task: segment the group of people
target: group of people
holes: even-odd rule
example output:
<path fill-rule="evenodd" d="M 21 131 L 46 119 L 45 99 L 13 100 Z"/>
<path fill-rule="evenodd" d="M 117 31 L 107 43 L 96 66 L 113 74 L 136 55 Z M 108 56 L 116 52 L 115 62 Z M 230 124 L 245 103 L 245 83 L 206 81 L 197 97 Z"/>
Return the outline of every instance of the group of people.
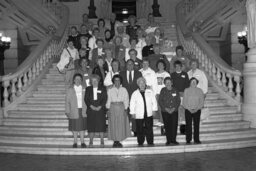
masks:
<path fill-rule="evenodd" d="M 133 15 L 129 17 L 129 25 L 126 27 L 115 20 L 114 13 L 110 22 L 110 29 L 105 29 L 105 22 L 102 18 L 98 20 L 98 27 L 94 28 L 86 13 L 83 17 L 83 22 L 79 35 L 75 27 L 72 27 L 70 36 L 67 41 L 67 47 L 63 50 L 60 60 L 57 65 L 58 70 L 64 75 L 67 90 L 66 99 L 66 114 L 69 120 L 69 130 L 73 132 L 74 138 L 73 148 L 77 148 L 78 132 L 81 140 L 81 148 L 87 147 L 84 141 L 85 130 L 88 130 L 89 139 L 89 147 L 93 146 L 94 138 L 97 133 L 100 138 L 100 145 L 104 147 L 104 134 L 107 130 L 108 138 L 114 141 L 113 147 L 122 147 L 121 141 L 123 141 L 133 133 L 137 138 L 138 145 L 143 146 L 145 138 L 149 146 L 154 146 L 153 122 L 153 118 L 158 118 L 160 123 L 163 123 L 166 137 L 166 145 L 176 145 L 180 144 L 176 140 L 178 123 L 179 117 L 183 115 L 183 117 L 186 122 L 186 143 L 190 144 L 192 137 L 192 119 L 194 123 L 194 143 L 200 143 L 199 134 L 200 116 L 208 86 L 208 82 L 204 72 L 198 69 L 198 62 L 188 56 L 184 56 L 184 50 L 182 46 L 176 46 L 176 55 L 169 62 L 165 55 L 161 54 L 162 38 L 163 34 L 159 24 L 155 23 L 153 15 L 149 13 L 148 24 L 143 27 L 136 25 L 136 19 Z"/>

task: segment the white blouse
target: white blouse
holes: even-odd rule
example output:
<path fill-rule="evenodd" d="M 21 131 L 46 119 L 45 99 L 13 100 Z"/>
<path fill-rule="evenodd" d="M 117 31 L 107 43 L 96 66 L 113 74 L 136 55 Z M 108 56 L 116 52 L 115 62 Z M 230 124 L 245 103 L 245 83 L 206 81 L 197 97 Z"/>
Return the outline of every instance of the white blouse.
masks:
<path fill-rule="evenodd" d="M 157 72 L 156 74 L 157 80 L 157 94 L 160 94 L 161 89 L 166 86 L 164 84 L 164 80 L 166 77 L 170 77 L 170 74 L 167 72 L 165 71 L 161 73 Z"/>
<path fill-rule="evenodd" d="M 97 100 L 97 97 L 98 87 L 94 88 L 93 89 L 93 100 Z"/>
<path fill-rule="evenodd" d="M 109 110 L 111 103 L 112 102 L 123 102 L 125 108 L 126 110 L 129 106 L 129 96 L 127 91 L 124 87 L 120 87 L 117 89 L 116 87 L 112 87 L 112 88 L 108 90 L 108 99 L 106 105 L 106 106 Z"/>
<path fill-rule="evenodd" d="M 82 88 L 83 90 L 82 85 L 78 86 L 74 85 L 74 87 L 76 94 L 77 100 L 78 108 L 82 108 L 82 99 L 83 101 L 82 95 L 82 90 L 83 92 Z"/>

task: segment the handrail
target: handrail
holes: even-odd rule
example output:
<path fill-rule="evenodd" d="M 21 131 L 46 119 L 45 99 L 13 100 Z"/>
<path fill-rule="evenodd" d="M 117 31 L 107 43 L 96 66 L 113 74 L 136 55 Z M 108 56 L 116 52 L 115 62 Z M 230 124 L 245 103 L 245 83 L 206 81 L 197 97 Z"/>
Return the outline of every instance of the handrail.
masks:
<path fill-rule="evenodd" d="M 240 105 L 241 97 L 240 95 L 241 91 L 240 80 L 241 82 L 242 73 L 228 65 L 220 56 L 218 56 L 210 46 L 199 33 L 194 33 L 188 29 L 185 23 L 185 17 L 183 12 L 182 14 L 182 7 L 183 5 L 181 1 L 176 7 L 177 34 L 178 34 L 179 43 L 183 45 L 187 53 L 192 54 L 199 62 L 201 68 L 207 73 L 208 77 L 213 85 L 217 88 L 222 95 L 229 99 L 229 102 L 234 105 Z"/>
<path fill-rule="evenodd" d="M 3 98 L 3 105 L 5 110 L 18 102 L 20 102 L 23 97 L 24 99 L 24 94 L 28 94 L 28 91 L 33 91 L 31 89 L 35 87 L 35 83 L 38 83 L 38 79 L 42 77 L 42 75 L 45 71 L 52 59 L 59 55 L 63 49 L 66 41 L 67 35 L 68 21 L 69 11 L 67 7 L 61 4 L 62 6 L 62 18 L 61 23 L 57 29 L 56 35 L 50 34 L 43 40 L 40 43 L 18 68 L 14 73 L 0 77 L 0 81 L 4 89 Z M 6 118 L 6 112 L 5 115 Z"/>

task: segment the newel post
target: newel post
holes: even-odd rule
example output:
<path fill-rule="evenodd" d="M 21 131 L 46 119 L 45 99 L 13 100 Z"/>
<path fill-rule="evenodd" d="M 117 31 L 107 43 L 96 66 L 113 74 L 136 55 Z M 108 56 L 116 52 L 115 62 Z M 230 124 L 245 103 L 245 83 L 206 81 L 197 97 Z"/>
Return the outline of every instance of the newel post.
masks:
<path fill-rule="evenodd" d="M 96 8 L 94 4 L 94 0 L 90 0 L 90 6 L 88 7 L 89 11 L 88 17 L 91 18 L 97 18 L 96 13 Z"/>
<path fill-rule="evenodd" d="M 156 17 L 162 17 L 162 15 L 160 13 L 159 9 L 160 5 L 158 4 L 158 0 L 154 0 L 153 3 L 152 7 L 153 11 L 153 16 Z"/>
<path fill-rule="evenodd" d="M 248 59 L 246 63 L 244 63 L 244 68 L 243 72 L 244 80 L 244 102 L 242 105 L 243 119 L 251 122 L 251 127 L 252 127 L 256 128 L 256 93 L 255 89 L 256 85 L 256 30 L 256 15 L 255 17 L 256 11 L 256 0 L 247 0 L 246 5 L 247 14 L 248 34 L 248 44 L 250 48 L 249 52 L 247 54 Z"/>

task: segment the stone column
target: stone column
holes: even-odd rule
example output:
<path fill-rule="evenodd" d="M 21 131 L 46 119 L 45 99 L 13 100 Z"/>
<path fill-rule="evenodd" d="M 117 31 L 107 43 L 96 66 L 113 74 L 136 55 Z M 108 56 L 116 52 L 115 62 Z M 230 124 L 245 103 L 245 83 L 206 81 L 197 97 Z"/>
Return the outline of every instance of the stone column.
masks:
<path fill-rule="evenodd" d="M 158 1 L 159 0 L 154 0 L 153 3 L 152 7 L 153 11 L 153 16 L 156 17 L 161 17 L 162 16 L 159 11 L 160 4 L 159 6 Z"/>
<path fill-rule="evenodd" d="M 256 128 L 256 93 L 255 89 L 256 85 L 256 30 L 256 0 L 247 0 L 246 5 L 247 15 L 248 35 L 248 44 L 250 49 L 248 53 L 247 54 L 247 61 L 244 65 L 244 69 L 243 73 L 244 79 L 244 102 L 242 105 L 243 119 L 251 122 L 251 127 Z"/>
<path fill-rule="evenodd" d="M 94 0 L 90 0 L 90 6 L 88 7 L 89 11 L 88 17 L 91 18 L 97 18 L 96 13 L 96 8 L 94 4 Z"/>

